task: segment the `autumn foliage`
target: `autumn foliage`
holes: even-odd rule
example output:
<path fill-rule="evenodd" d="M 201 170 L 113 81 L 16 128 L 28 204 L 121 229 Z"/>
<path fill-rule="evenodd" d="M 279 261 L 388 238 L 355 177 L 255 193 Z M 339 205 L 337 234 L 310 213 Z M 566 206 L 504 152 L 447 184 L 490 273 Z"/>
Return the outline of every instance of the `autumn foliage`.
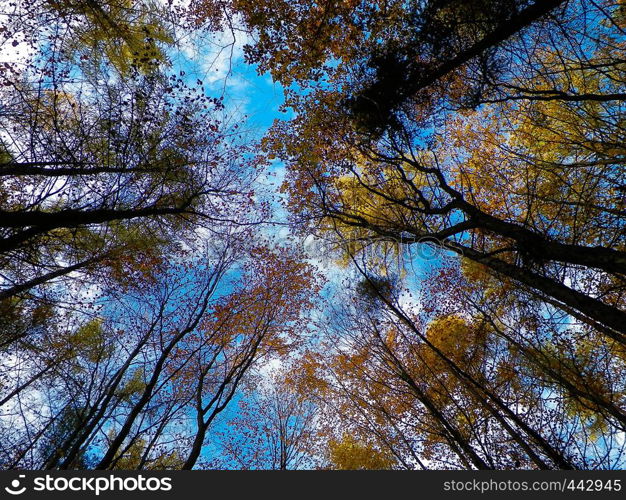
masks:
<path fill-rule="evenodd" d="M 5 4 L 0 19 L 0 50 L 15 57 L 1 64 L 0 93 L 0 467 L 7 469 L 620 469 L 626 467 L 626 182 L 626 5 L 622 0 L 314 1 L 293 0 L 154 2 L 147 0 L 37 0 Z M 233 76 L 235 54 L 283 92 L 280 110 L 285 114 L 266 130 L 256 132 L 222 86 L 190 76 L 177 64 L 201 45 L 227 33 L 232 37 L 217 57 L 230 53 L 226 78 Z"/>

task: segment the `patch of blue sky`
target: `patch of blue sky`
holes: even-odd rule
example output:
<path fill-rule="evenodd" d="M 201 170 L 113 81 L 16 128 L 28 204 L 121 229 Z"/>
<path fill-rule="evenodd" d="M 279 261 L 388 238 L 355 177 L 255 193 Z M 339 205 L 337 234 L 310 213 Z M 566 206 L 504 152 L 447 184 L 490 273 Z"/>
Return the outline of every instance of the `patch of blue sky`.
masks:
<path fill-rule="evenodd" d="M 258 137 L 262 136 L 276 118 L 285 115 L 278 110 L 285 100 L 282 86 L 273 82 L 270 76 L 258 74 L 257 67 L 245 62 L 243 48 L 251 40 L 242 33 L 226 30 L 220 33 L 191 32 L 179 37 L 176 44 L 170 49 L 168 55 L 175 73 L 184 72 L 184 80 L 189 86 L 202 85 L 208 97 L 223 97 L 227 114 L 238 119 L 245 119 L 245 126 Z"/>
<path fill-rule="evenodd" d="M 280 111 L 284 101 L 284 89 L 267 74 L 259 74 L 256 66 L 246 63 L 243 48 L 250 40 L 244 33 L 236 30 L 217 33 L 190 32 L 179 37 L 175 46 L 170 49 L 169 58 L 172 64 L 172 72 L 177 75 L 183 74 L 182 80 L 191 87 L 201 87 L 206 97 L 221 98 L 224 105 L 222 120 L 228 125 L 239 124 L 238 132 L 245 141 L 258 142 L 267 132 L 275 120 L 289 118 L 291 114 Z M 254 180 L 255 197 L 258 201 L 268 203 L 272 210 L 270 223 L 258 227 L 259 236 L 274 245 L 289 243 L 290 233 L 287 229 L 287 214 L 282 203 L 285 197 L 278 192 L 285 175 L 285 166 L 281 161 L 273 160 Z"/>

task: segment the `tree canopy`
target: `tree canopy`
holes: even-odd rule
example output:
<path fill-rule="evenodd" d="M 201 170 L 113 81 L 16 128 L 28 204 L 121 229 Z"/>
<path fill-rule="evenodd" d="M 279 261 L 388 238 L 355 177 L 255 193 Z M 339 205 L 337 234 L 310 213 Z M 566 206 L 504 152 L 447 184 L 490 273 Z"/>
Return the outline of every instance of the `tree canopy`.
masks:
<path fill-rule="evenodd" d="M 8 55 L 0 79 L 0 460 L 2 468 L 59 469 L 622 469 L 626 464 L 626 117 L 626 4 L 621 0 L 429 0 L 425 1 L 293 0 L 153 2 L 149 0 L 34 1 L 3 4 L 0 16 L 0 53 Z M 265 130 L 245 114 L 267 93 L 281 93 L 279 110 L 264 111 Z"/>

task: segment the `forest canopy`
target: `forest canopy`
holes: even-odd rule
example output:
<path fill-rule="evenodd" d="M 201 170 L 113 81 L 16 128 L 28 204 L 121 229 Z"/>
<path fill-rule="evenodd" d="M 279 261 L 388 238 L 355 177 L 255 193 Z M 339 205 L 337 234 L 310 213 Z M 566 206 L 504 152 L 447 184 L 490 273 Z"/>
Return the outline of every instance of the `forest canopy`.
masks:
<path fill-rule="evenodd" d="M 623 469 L 626 465 L 626 5 L 623 0 L 170 0 L 34 0 L 27 2 L 0 1 L 0 428 L 1 469 Z"/>

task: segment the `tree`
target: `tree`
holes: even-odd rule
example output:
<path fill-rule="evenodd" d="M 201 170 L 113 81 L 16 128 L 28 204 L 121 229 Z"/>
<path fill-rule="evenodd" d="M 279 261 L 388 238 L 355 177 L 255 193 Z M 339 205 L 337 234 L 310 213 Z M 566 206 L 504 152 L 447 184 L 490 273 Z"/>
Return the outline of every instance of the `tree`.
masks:
<path fill-rule="evenodd" d="M 210 425 L 232 400 L 244 376 L 256 360 L 288 349 L 297 339 L 298 332 L 303 331 L 308 320 L 300 315 L 312 306 L 311 292 L 316 293 L 320 288 L 309 265 L 276 252 L 263 248 L 254 252 L 255 260 L 249 264 L 242 281 L 246 288 L 236 289 L 216 309 L 214 315 L 206 325 L 207 331 L 206 349 L 199 350 L 197 359 L 188 366 L 193 372 L 188 377 L 195 382 L 192 387 L 196 420 L 196 433 L 183 468 L 191 470 L 199 459 Z M 221 378 L 216 379 L 214 372 L 222 374 Z"/>
<path fill-rule="evenodd" d="M 623 399 L 617 381 L 623 368 L 620 352 L 625 344 L 624 277 L 626 267 L 622 170 L 623 161 L 624 11 L 618 3 L 554 2 L 324 2 L 316 5 L 270 0 L 252 6 L 233 1 L 230 7 L 241 15 L 256 37 L 247 49 L 247 58 L 289 88 L 286 106 L 298 111 L 292 119 L 276 122 L 265 140 L 267 154 L 286 161 L 288 172 L 283 188 L 288 195 L 292 221 L 303 235 L 311 231 L 334 244 L 357 271 L 364 299 L 357 307 L 342 331 L 355 331 L 350 343 L 333 336 L 331 361 L 317 360 L 333 368 L 316 383 L 325 390 L 332 379 L 335 389 L 319 397 L 343 402 L 342 410 L 350 415 L 352 432 L 360 431 L 397 454 L 404 466 L 417 464 L 425 449 L 442 458 L 452 456 L 464 467 L 497 468 L 519 463 L 540 468 L 613 467 L 622 449 L 614 438 L 623 424 Z M 407 269 L 387 269 L 379 256 L 425 242 L 459 255 L 468 271 L 460 279 L 452 264 L 441 262 L 441 290 L 457 287 L 472 298 L 454 311 L 419 319 L 402 309 L 391 285 Z M 416 451 L 397 421 L 410 414 L 425 415 L 432 442 Z M 383 397 L 381 387 L 390 390 L 391 380 L 398 384 L 397 394 L 408 391 L 420 406 L 404 414 Z M 388 424 L 383 432 L 370 423 L 377 417 Z M 490 308 L 493 297 L 502 297 L 497 309 Z M 520 412 L 519 407 L 536 406 L 537 412 Z M 555 405 L 567 416 L 556 420 Z M 612 451 L 603 458 L 600 451 L 607 445 Z"/>
<path fill-rule="evenodd" d="M 624 102 L 626 10 L 622 1 L 444 0 L 409 1 L 193 0 L 189 2 L 37 0 L 7 4 L 0 20 L 0 49 L 16 51 L 0 77 L 0 429 L 0 463 L 3 468 L 62 469 L 326 468 L 331 469 L 613 469 L 624 467 L 626 416 L 626 230 Z M 187 38 L 224 31 L 246 36 L 245 60 L 285 88 L 284 112 L 260 142 L 241 129 L 243 119 L 184 66 L 175 69 L 170 62 L 187 56 Z M 285 169 L 284 183 L 272 201 L 254 185 L 259 174 Z M 325 245 L 329 267 L 290 243 L 312 236 Z M 277 244 L 276 228 L 289 223 L 290 244 Z M 426 246 L 439 252 L 426 263 L 413 252 Z M 333 274 L 339 266 L 345 281 L 333 276 L 325 289 L 320 274 Z"/>
<path fill-rule="evenodd" d="M 173 34 L 174 28 L 168 8 L 150 0 L 110 0 L 106 1 L 92 0 L 79 1 L 73 0 L 36 0 L 28 3 L 13 3 L 3 6 L 3 27 L 0 45 L 10 42 L 13 49 L 37 58 L 36 48 L 51 44 L 51 50 L 65 59 L 77 62 L 94 58 L 100 63 L 111 66 L 124 76 L 135 70 L 148 73 L 167 62 L 166 47 L 174 43 Z"/>
<path fill-rule="evenodd" d="M 304 321 L 300 310 L 308 305 L 317 288 L 316 279 L 307 265 L 285 258 L 286 250 L 280 256 L 265 249 L 254 249 L 243 275 L 234 269 L 245 257 L 245 247 L 238 247 L 232 242 L 209 260 L 189 263 L 187 254 L 161 272 L 158 281 L 146 290 L 120 294 L 115 302 L 111 296 L 105 314 L 108 324 L 95 320 L 85 323 L 72 332 L 59 331 L 57 336 L 42 335 L 42 340 L 30 338 L 34 349 L 44 349 L 55 364 L 43 374 L 36 373 L 37 360 L 22 347 L 12 350 L 25 359 L 20 368 L 32 379 L 7 397 L 5 422 L 22 418 L 29 423 L 26 434 L 16 428 L 16 436 L 3 447 L 7 468 L 28 465 L 33 468 L 147 468 L 162 467 L 189 468 L 193 466 L 212 422 L 230 403 L 249 370 L 266 357 L 284 355 L 298 340 L 298 332 Z M 182 428 L 177 422 L 195 412 L 198 416 Z M 282 281 L 283 276 L 290 276 L 287 284 Z M 6 371 L 16 375 L 16 368 Z"/>
<path fill-rule="evenodd" d="M 4 26 L 3 36 L 14 37 L 20 29 L 30 44 L 45 47 L 23 62 L 25 70 L 18 72 L 7 66 L 2 86 L 3 116 L 0 174 L 3 183 L 0 189 L 0 294 L 6 322 L 2 337 L 3 345 L 36 333 L 32 331 L 53 320 L 59 308 L 99 307 L 113 289 L 153 282 L 169 253 L 195 246 L 196 232 L 228 232 L 233 225 L 253 222 L 240 216 L 250 204 L 250 184 L 255 168 L 242 158 L 246 149 L 224 138 L 231 132 L 221 122 L 222 102 L 186 85 L 180 76 L 167 76 L 165 63 L 147 68 L 134 65 L 128 46 L 147 29 L 160 30 L 150 24 L 157 12 L 143 4 L 82 2 L 37 2 L 32 6 L 20 5 Z M 87 50 L 84 44 L 72 48 L 67 45 L 86 39 L 109 48 Z M 41 6 L 41 17 L 35 16 L 31 7 Z M 51 21 L 37 33 L 39 22 Z M 161 44 L 157 36 L 149 43 Z"/>
<path fill-rule="evenodd" d="M 473 59 L 420 88 L 409 91 L 398 83 L 395 89 L 403 104 L 393 114 L 393 124 L 385 117 L 379 131 L 363 124 L 344 106 L 356 89 L 373 81 L 359 72 L 360 59 L 344 53 L 343 65 L 354 71 L 330 70 L 328 83 L 305 80 L 314 88 L 304 95 L 292 98 L 300 112 L 294 120 L 277 123 L 267 140 L 268 149 L 288 162 L 289 174 L 284 189 L 290 193 L 294 222 L 305 224 L 308 230 L 343 232 L 343 239 L 361 244 L 384 239 L 401 245 L 429 241 L 481 264 L 562 305 L 618 342 L 624 342 L 624 312 L 621 308 L 624 266 L 623 211 L 621 196 L 621 94 L 617 91 L 623 80 L 620 58 L 610 47 L 620 37 L 618 8 L 597 10 L 575 4 L 549 21 L 582 38 L 577 41 L 590 49 L 576 59 L 560 46 L 568 40 L 554 40 L 538 21 L 492 50 L 516 56 L 531 35 L 537 42 L 530 54 L 523 53 L 518 73 L 497 73 L 503 82 L 491 78 L 479 98 L 486 103 L 476 112 L 462 102 L 482 73 L 473 77 Z M 527 64 L 542 71 L 539 76 L 521 73 Z M 538 58 L 551 53 L 545 70 Z M 521 95 L 521 88 L 538 90 Z M 464 135 L 469 127 L 477 132 Z M 510 99 L 501 95 L 509 89 Z M 597 291 L 592 282 L 602 283 Z"/>
<path fill-rule="evenodd" d="M 359 442 L 349 435 L 344 435 L 340 441 L 331 440 L 328 445 L 331 465 L 331 468 L 337 470 L 379 470 L 390 469 L 394 462 L 393 458 L 389 457 L 385 453 L 375 449 L 368 445 Z"/>
<path fill-rule="evenodd" d="M 258 165 L 246 146 L 231 137 L 239 124 L 222 125 L 223 101 L 206 95 L 200 83 L 191 88 L 180 75 L 168 75 L 163 46 L 170 39 L 143 2 L 43 2 L 41 19 L 24 5 L 2 33 L 14 35 L 20 22 L 34 30 L 42 18 L 56 20 L 40 33 L 29 33 L 43 48 L 27 61 L 24 73 L 7 73 L 2 93 L 4 115 L 0 171 L 0 253 L 3 366 L 0 399 L 3 415 L 2 465 L 7 468 L 191 468 L 195 463 L 211 421 L 228 406 L 249 370 L 261 357 L 286 351 L 297 338 L 301 308 L 308 305 L 317 288 L 312 270 L 286 249 L 271 249 L 252 229 L 268 212 L 255 198 L 251 187 Z M 192 421 L 182 438 L 176 424 L 197 409 L 199 425 Z"/>
<path fill-rule="evenodd" d="M 303 395 L 298 393 L 291 374 L 298 371 L 298 363 L 292 367 L 288 366 L 272 370 L 267 373 L 261 372 L 255 377 L 249 379 L 238 403 L 237 414 L 227 420 L 227 430 L 218 434 L 221 452 L 216 464 L 218 468 L 233 468 L 247 470 L 289 470 L 314 468 L 320 462 L 316 420 L 317 409 L 315 403 Z"/>
<path fill-rule="evenodd" d="M 619 408 L 621 368 L 601 344 L 576 345 L 575 332 L 560 331 L 560 355 L 550 345 L 549 328 L 560 327 L 544 319 L 545 326 L 528 331 L 526 325 L 497 326 L 512 321 L 513 308 L 490 321 L 453 299 L 465 292 L 461 283 L 446 292 L 437 288 L 431 299 L 424 293 L 421 312 L 408 310 L 394 298 L 386 299 L 382 313 L 364 313 L 359 294 L 350 301 L 343 296 L 334 312 L 327 344 L 304 360 L 302 392 L 315 395 L 315 401 L 321 408 L 324 433 L 329 444 L 341 442 L 345 433 L 392 455 L 399 468 L 475 468 L 479 469 L 524 468 L 618 468 L 624 450 L 617 436 L 621 431 L 620 420 L 608 410 Z"/>

